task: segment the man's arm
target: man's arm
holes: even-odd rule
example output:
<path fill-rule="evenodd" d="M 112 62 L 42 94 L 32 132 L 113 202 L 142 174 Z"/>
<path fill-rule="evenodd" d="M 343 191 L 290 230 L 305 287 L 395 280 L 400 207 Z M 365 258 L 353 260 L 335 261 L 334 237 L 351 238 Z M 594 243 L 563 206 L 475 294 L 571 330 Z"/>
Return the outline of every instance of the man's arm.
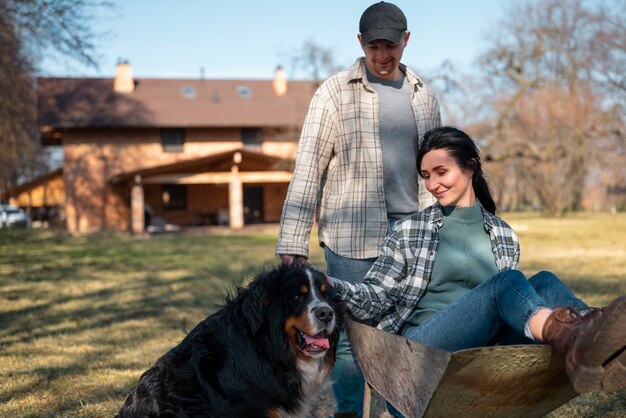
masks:
<path fill-rule="evenodd" d="M 308 252 L 311 231 L 317 205 L 321 179 L 326 171 L 331 158 L 336 134 L 335 116 L 336 110 L 324 83 L 318 90 L 313 97 L 306 117 L 301 136 L 296 161 L 296 166 L 292 177 L 282 211 L 276 254 L 285 257 L 284 261 L 290 262 L 289 256 L 299 255 L 306 259 Z"/>

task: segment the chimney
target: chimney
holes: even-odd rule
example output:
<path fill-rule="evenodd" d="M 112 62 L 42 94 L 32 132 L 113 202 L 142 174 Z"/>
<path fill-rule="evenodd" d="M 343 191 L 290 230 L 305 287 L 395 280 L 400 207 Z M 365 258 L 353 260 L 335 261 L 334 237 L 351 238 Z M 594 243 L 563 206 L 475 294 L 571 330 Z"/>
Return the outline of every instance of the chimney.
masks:
<path fill-rule="evenodd" d="M 274 74 L 273 87 L 274 91 L 277 96 L 284 96 L 287 92 L 288 89 L 287 82 L 283 68 L 279 65 L 276 69 Z"/>
<path fill-rule="evenodd" d="M 114 90 L 116 93 L 129 94 L 134 92 L 135 86 L 132 74 L 132 69 L 128 61 L 124 60 L 119 62 L 116 66 L 116 74 L 114 82 Z"/>

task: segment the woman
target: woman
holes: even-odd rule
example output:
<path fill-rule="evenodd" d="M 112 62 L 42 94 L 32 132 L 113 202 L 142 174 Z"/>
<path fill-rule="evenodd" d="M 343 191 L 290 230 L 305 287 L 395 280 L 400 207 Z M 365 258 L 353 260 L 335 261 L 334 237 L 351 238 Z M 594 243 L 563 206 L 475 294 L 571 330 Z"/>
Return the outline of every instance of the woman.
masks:
<path fill-rule="evenodd" d="M 581 393 L 599 389 L 616 392 L 626 386 L 626 296 L 622 296 L 603 309 L 590 309 L 580 300 L 552 273 L 542 271 L 528 280 L 519 270 L 519 242 L 511 227 L 495 215 L 496 207 L 482 172 L 478 149 L 466 133 L 451 127 L 443 127 L 428 131 L 418 151 L 417 163 L 428 190 L 438 200 L 433 206 L 399 220 L 383 244 L 379 257 L 361 284 L 328 278 L 352 315 L 360 319 L 380 319 L 378 327 L 437 348 L 453 351 L 461 349 L 499 344 L 530 342 L 545 342 L 565 356 L 567 373 L 576 391 Z"/>

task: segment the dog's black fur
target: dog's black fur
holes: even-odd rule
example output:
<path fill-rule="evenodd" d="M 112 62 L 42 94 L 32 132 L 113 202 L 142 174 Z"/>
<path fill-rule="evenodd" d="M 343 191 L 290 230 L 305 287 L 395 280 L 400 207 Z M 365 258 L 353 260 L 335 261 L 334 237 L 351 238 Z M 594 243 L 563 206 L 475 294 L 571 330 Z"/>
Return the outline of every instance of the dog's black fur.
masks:
<path fill-rule="evenodd" d="M 321 272 L 307 267 L 289 267 L 281 265 L 256 276 L 247 288 L 237 287 L 234 295 L 229 296 L 221 309 L 197 325 L 179 344 L 157 360 L 155 364 L 141 376 L 137 385 L 130 393 L 119 413 L 119 418 L 138 417 L 292 417 L 305 416 L 317 390 L 322 387 L 334 363 L 336 346 L 343 319 L 343 308 Z"/>

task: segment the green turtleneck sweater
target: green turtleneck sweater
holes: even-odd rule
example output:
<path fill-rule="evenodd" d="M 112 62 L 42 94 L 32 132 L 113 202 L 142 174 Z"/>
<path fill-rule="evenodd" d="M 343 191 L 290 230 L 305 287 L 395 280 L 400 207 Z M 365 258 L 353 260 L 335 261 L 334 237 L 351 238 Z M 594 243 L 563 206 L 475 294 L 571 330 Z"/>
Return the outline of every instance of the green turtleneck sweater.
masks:
<path fill-rule="evenodd" d="M 444 216 L 443 224 L 439 230 L 439 243 L 431 277 L 425 294 L 418 303 L 408 322 L 416 326 L 457 299 L 479 284 L 489 279 L 498 272 L 491 246 L 491 242 L 489 234 L 485 227 L 481 206 L 477 203 L 470 207 L 442 207 Z"/>

